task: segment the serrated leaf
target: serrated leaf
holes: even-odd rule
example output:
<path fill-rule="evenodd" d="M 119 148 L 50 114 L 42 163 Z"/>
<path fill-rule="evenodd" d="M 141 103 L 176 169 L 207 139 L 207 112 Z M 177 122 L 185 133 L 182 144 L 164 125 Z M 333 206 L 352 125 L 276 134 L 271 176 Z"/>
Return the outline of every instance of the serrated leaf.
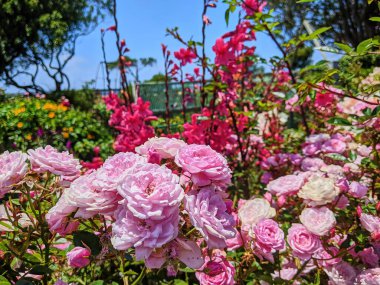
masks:
<path fill-rule="evenodd" d="M 100 242 L 99 237 L 92 233 L 84 231 L 78 231 L 74 232 L 73 237 L 74 245 L 77 246 L 81 247 L 85 246 L 85 245 L 89 247 L 91 251 L 91 255 L 94 256 L 98 255 L 101 251 L 102 248 Z"/>

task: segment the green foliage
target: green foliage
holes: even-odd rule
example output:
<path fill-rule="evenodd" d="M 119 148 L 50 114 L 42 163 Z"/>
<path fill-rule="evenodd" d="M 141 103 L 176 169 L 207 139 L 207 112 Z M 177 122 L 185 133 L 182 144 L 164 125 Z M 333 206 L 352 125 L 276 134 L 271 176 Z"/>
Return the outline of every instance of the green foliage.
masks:
<path fill-rule="evenodd" d="M 34 148 L 49 144 L 61 150 L 66 150 L 67 144 L 71 144 L 71 150 L 80 158 L 87 161 L 93 157 L 93 148 L 98 145 L 101 149 L 101 155 L 106 157 L 112 153 L 112 135 L 111 131 L 107 126 L 107 122 L 100 119 L 102 118 L 94 113 L 81 111 L 74 108 L 70 108 L 52 101 L 48 100 L 29 98 L 18 98 L 10 99 L 2 104 L 0 111 L 0 151 L 19 149 L 25 151 L 30 148 Z"/>

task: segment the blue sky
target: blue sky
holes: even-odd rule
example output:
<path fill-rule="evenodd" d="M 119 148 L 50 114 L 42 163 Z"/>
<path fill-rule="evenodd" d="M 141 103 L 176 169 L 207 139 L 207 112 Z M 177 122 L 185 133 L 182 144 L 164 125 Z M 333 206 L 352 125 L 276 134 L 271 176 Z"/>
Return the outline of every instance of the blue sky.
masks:
<path fill-rule="evenodd" d="M 130 51 L 129 56 L 133 58 L 152 57 L 157 58 L 157 65 L 144 69 L 140 74 L 140 80 L 148 79 L 153 75 L 163 70 L 163 64 L 161 48 L 161 43 L 165 43 L 172 52 L 183 46 L 166 34 L 166 28 L 179 27 L 179 31 L 184 39 L 201 40 L 201 17 L 203 1 L 199 0 L 147 0 L 143 1 L 137 0 L 118 0 L 118 13 L 120 36 L 124 38 Z M 98 70 L 102 57 L 100 38 L 100 29 L 113 25 L 112 17 L 108 17 L 91 34 L 79 39 L 75 56 L 68 65 L 66 71 L 71 81 L 72 88 L 80 88 L 84 82 L 93 80 L 97 77 L 96 88 L 104 88 L 102 71 Z M 208 16 L 213 23 L 207 27 L 207 41 L 206 46 L 209 56 L 214 57 L 211 48 L 217 38 L 234 27 L 237 20 L 237 13 L 231 16 L 229 27 L 225 24 L 224 15 L 227 6 L 219 2 L 217 9 L 209 9 Z M 258 54 L 266 58 L 279 53 L 270 38 L 264 34 L 258 34 L 256 45 Z M 114 34 L 110 32 L 106 37 L 106 46 L 107 60 L 113 60 L 117 58 Z M 49 88 L 49 84 L 45 77 L 40 77 L 45 86 Z M 112 76 L 113 86 L 117 76 L 116 71 Z M 10 92 L 15 90 L 12 88 L 5 88 Z M 0 83 L 0 88 L 5 86 Z"/>

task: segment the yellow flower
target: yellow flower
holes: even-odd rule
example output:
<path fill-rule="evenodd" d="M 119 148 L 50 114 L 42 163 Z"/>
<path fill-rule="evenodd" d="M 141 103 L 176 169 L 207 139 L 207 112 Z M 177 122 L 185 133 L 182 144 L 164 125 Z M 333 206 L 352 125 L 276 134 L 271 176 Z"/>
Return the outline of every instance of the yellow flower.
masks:
<path fill-rule="evenodd" d="M 55 117 L 55 113 L 54 112 L 50 112 L 48 115 L 48 117 L 52 119 L 53 118 Z"/>
<path fill-rule="evenodd" d="M 66 139 L 69 137 L 69 133 L 65 132 L 62 132 L 62 136 Z"/>
<path fill-rule="evenodd" d="M 43 107 L 44 110 L 48 110 L 55 111 L 57 110 L 57 105 L 53 103 L 47 102 L 49 103 L 45 103 Z"/>
<path fill-rule="evenodd" d="M 21 113 L 25 112 L 26 110 L 26 108 L 24 107 L 23 107 L 13 110 L 13 112 L 16 116 L 20 114 Z"/>
<path fill-rule="evenodd" d="M 41 107 L 41 106 L 40 102 L 36 102 L 35 107 L 36 105 L 36 109 L 40 109 Z"/>
<path fill-rule="evenodd" d="M 73 132 L 74 128 L 73 130 L 73 127 L 69 127 L 68 131 L 69 129 L 69 132 Z"/>
<path fill-rule="evenodd" d="M 22 128 L 24 124 L 22 122 L 18 122 L 17 125 L 18 128 Z"/>
<path fill-rule="evenodd" d="M 57 109 L 61 111 L 65 111 L 69 108 L 68 107 L 61 104 L 60 105 L 59 104 Z"/>
<path fill-rule="evenodd" d="M 31 134 L 27 134 L 25 137 L 26 140 L 31 140 L 32 139 L 32 135 Z"/>

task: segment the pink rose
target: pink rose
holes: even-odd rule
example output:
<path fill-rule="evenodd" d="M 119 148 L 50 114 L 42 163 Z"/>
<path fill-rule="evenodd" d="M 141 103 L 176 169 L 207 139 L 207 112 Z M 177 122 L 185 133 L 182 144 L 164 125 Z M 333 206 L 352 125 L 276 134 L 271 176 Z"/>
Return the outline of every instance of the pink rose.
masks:
<path fill-rule="evenodd" d="M 284 233 L 280 227 L 279 227 L 278 223 L 273 220 L 269 219 L 263 219 L 256 224 L 253 229 L 255 244 L 259 249 L 265 253 L 270 253 L 275 251 L 284 249 L 285 245 Z"/>
<path fill-rule="evenodd" d="M 40 147 L 34 150 L 28 150 L 29 158 L 31 165 L 32 170 L 38 173 L 49 172 L 61 176 L 62 179 L 66 181 L 72 181 L 80 175 L 80 171 L 81 167 L 79 160 L 74 158 L 73 155 L 67 152 L 59 152 L 54 148 L 49 145 L 44 148 Z"/>
<path fill-rule="evenodd" d="M 380 218 L 372 215 L 366 214 L 362 213 L 364 214 L 361 214 L 360 219 L 361 224 L 365 229 L 371 233 L 380 232 Z"/>
<path fill-rule="evenodd" d="M 203 267 L 202 271 L 196 272 L 196 277 L 199 281 L 201 285 L 231 285 L 235 284 L 234 278 L 235 272 L 235 268 L 223 255 L 219 254 L 211 257 L 212 258 L 206 257 L 206 261 Z"/>
<path fill-rule="evenodd" d="M 162 220 L 176 212 L 178 212 L 179 206 L 184 196 L 184 192 L 179 183 L 179 177 L 173 173 L 168 167 L 155 164 L 146 163 L 146 164 L 133 171 L 126 173 L 122 181 L 117 189 L 119 194 L 128 201 L 127 207 L 132 212 L 134 216 L 140 219 L 145 219 Z"/>
<path fill-rule="evenodd" d="M 181 147 L 175 157 L 175 161 L 178 166 L 182 167 L 183 171 L 190 173 L 193 183 L 198 186 L 205 186 L 213 183 L 220 186 L 227 186 L 231 181 L 231 171 L 228 166 L 226 159 L 208 146 L 192 144 Z"/>
<path fill-rule="evenodd" d="M 376 253 L 373 247 L 369 247 L 364 249 L 357 254 L 359 256 L 363 263 L 364 263 L 372 267 L 376 267 L 379 266 L 379 257 Z"/>
<path fill-rule="evenodd" d="M 292 175 L 287 175 L 278 178 L 270 182 L 267 186 L 268 191 L 278 196 L 283 195 L 290 195 L 295 193 L 302 187 L 304 183 L 304 179 L 302 176 Z"/>
<path fill-rule="evenodd" d="M 182 262 L 187 266 L 191 268 L 196 269 L 200 268 L 204 263 L 203 257 L 201 251 L 199 247 L 195 242 L 190 240 L 182 239 L 177 238 L 162 248 L 155 250 L 145 261 L 146 266 L 149 268 L 161 268 L 167 260 L 169 263 L 178 259 Z"/>
<path fill-rule="evenodd" d="M 75 247 L 70 251 L 66 254 L 68 262 L 68 265 L 74 268 L 81 268 L 87 266 L 90 262 L 89 258 L 91 254 L 90 250 L 86 248 L 80 247 Z"/>
<path fill-rule="evenodd" d="M 355 270 L 349 263 L 345 262 L 340 262 L 340 263 L 327 267 L 324 268 L 325 273 L 328 275 L 330 282 L 329 284 L 336 285 L 351 285 L 355 284 L 353 282 L 356 276 L 356 272 Z"/>
<path fill-rule="evenodd" d="M 204 187 L 198 192 L 193 190 L 185 196 L 185 207 L 188 213 L 193 226 L 198 230 L 205 239 L 209 248 L 222 248 L 226 247 L 226 239 L 233 238 L 236 233 L 234 226 L 236 225 L 232 215 L 228 214 L 226 204 L 214 187 Z"/>
<path fill-rule="evenodd" d="M 339 154 L 343 153 L 346 149 L 346 143 L 340 140 L 336 139 L 331 139 L 325 142 L 324 142 L 321 148 L 322 151 L 326 153 L 339 153 Z"/>
<path fill-rule="evenodd" d="M 355 284 L 360 285 L 379 285 L 380 283 L 380 268 L 372 268 L 374 269 L 369 269 L 365 270 L 358 275 L 355 281 Z"/>
<path fill-rule="evenodd" d="M 127 205 L 128 201 L 124 199 L 124 203 L 119 206 L 115 213 L 115 217 L 116 221 L 112 224 L 112 236 L 111 241 L 115 249 L 120 250 L 125 250 L 135 246 L 137 260 L 142 260 L 148 258 L 152 253 L 155 248 L 160 248 L 177 237 L 178 233 L 179 213 L 179 209 L 170 216 L 167 216 L 166 219 L 157 221 L 158 220 L 147 219 L 145 220 L 135 217 L 131 211 L 129 210 Z"/>
<path fill-rule="evenodd" d="M 293 251 L 293 255 L 302 259 L 309 259 L 316 251 L 320 249 L 321 243 L 319 237 L 313 234 L 306 229 L 306 227 L 301 224 L 294 223 L 289 229 L 287 239 L 289 245 Z"/>
<path fill-rule="evenodd" d="M 330 230 L 335 226 L 336 220 L 334 214 L 331 210 L 326 207 L 319 208 L 305 208 L 300 215 L 300 219 L 301 223 L 305 226 L 307 230 L 316 235 L 321 236 L 328 235 Z"/>
<path fill-rule="evenodd" d="M 244 245 L 242 237 L 239 231 L 237 229 L 235 235 L 233 238 L 231 238 L 227 239 L 226 242 L 227 249 L 228 251 L 232 251 L 237 249 L 243 246 Z"/>
<path fill-rule="evenodd" d="M 305 157 L 307 158 L 304 158 L 301 165 L 301 169 L 304 171 L 316 171 L 320 169 L 321 167 L 325 166 L 325 164 L 323 160 L 319 158 L 311 158 Z"/>
<path fill-rule="evenodd" d="M 28 166 L 26 162 L 27 155 L 19 151 L 8 153 L 10 152 L 6 151 L 0 155 L 0 198 L 4 197 L 4 196 L 11 188 L 12 184 L 15 184 L 21 181 L 24 177 L 28 169 Z"/>
<path fill-rule="evenodd" d="M 101 188 L 97 187 L 97 171 L 81 176 L 72 182 L 69 189 L 65 190 L 65 194 L 67 203 L 71 206 L 77 207 L 78 209 L 74 217 L 81 217 L 86 219 L 92 217 L 97 214 L 108 215 L 112 215 L 116 209 L 121 198 L 116 192 L 112 191 L 103 191 Z"/>
<path fill-rule="evenodd" d="M 348 193 L 355 198 L 363 198 L 367 193 L 368 189 L 369 188 L 364 185 L 358 182 L 354 181 L 350 184 L 349 188 Z"/>
<path fill-rule="evenodd" d="M 186 145 L 187 144 L 183 141 L 178 139 L 172 138 L 163 137 L 157 138 L 159 137 L 153 137 L 155 138 L 151 138 L 146 142 L 142 145 L 138 147 L 136 147 L 136 152 L 141 155 L 148 156 L 149 156 L 149 154 L 153 152 L 158 154 L 160 159 L 170 159 L 175 157 L 177 153 L 180 148 Z"/>
<path fill-rule="evenodd" d="M 316 260 L 319 266 L 324 267 L 326 267 L 334 265 L 342 261 L 341 257 L 338 256 L 339 252 L 339 249 L 335 247 L 329 247 L 327 252 L 322 246 L 313 256 Z"/>
<path fill-rule="evenodd" d="M 73 222 L 69 220 L 68 216 L 72 213 L 76 211 L 77 207 L 69 205 L 66 199 L 65 194 L 63 194 L 58 201 L 55 206 L 51 208 L 45 216 L 45 218 L 49 226 L 50 231 L 59 233 L 60 235 L 64 235 L 69 234 L 76 230 L 80 224 L 77 220 Z"/>
<path fill-rule="evenodd" d="M 95 186 L 103 191 L 112 191 L 116 192 L 117 187 L 123 178 L 125 173 L 132 170 L 136 165 L 142 165 L 148 162 L 146 159 L 134 153 L 124 153 L 120 152 L 108 158 L 104 163 L 101 168 L 98 169 L 96 173 L 96 178 L 94 182 Z"/>

